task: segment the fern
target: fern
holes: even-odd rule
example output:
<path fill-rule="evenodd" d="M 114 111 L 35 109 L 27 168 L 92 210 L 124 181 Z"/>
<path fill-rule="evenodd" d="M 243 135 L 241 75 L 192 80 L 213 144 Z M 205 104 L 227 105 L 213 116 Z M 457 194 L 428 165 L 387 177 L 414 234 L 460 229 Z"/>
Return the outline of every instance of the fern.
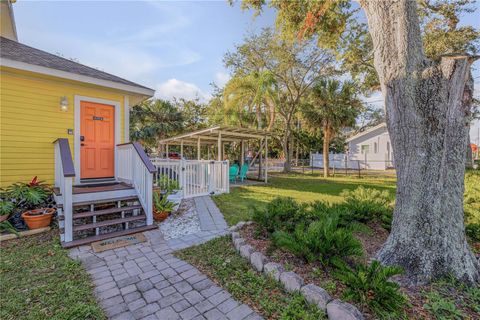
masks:
<path fill-rule="evenodd" d="M 357 302 L 364 306 L 366 306 L 378 316 L 382 318 L 395 318 L 399 317 L 406 302 L 406 298 L 399 290 L 400 286 L 396 283 L 388 280 L 393 276 L 403 273 L 402 268 L 389 266 L 383 266 L 377 261 L 373 261 L 369 266 L 357 265 L 355 269 L 346 266 L 336 273 L 337 278 L 347 286 L 344 292 L 344 298 Z"/>
<path fill-rule="evenodd" d="M 293 232 L 298 224 L 305 223 L 309 218 L 306 211 L 306 206 L 299 204 L 291 198 L 285 197 L 277 197 L 268 204 L 264 210 L 254 209 L 252 218 L 256 223 L 259 228 L 270 234 L 279 231 Z"/>
<path fill-rule="evenodd" d="M 383 227 L 389 230 L 391 224 L 393 213 L 393 208 L 388 191 L 381 191 L 370 188 L 359 187 L 353 191 L 349 190 L 344 190 L 340 195 L 344 197 L 345 201 L 342 205 L 345 209 L 343 218 L 347 221 L 356 221 L 364 223 L 372 221 L 379 221 Z"/>
<path fill-rule="evenodd" d="M 304 259 L 308 262 L 320 261 L 325 265 L 340 263 L 346 258 L 352 256 L 357 256 L 362 254 L 362 248 L 360 243 L 353 235 L 350 229 L 338 227 L 338 223 L 339 219 L 338 215 L 330 215 L 322 218 L 309 224 L 307 228 L 303 223 L 298 225 L 293 233 L 289 233 L 280 231 L 273 234 L 273 241 L 276 246 L 281 247 Z"/>

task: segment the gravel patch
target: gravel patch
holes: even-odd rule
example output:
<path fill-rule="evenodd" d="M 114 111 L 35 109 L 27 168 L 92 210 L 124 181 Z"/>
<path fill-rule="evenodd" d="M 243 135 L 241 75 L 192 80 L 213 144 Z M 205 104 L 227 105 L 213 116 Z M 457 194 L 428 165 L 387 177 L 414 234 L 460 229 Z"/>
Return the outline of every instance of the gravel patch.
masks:
<path fill-rule="evenodd" d="M 201 231 L 200 228 L 200 224 L 194 201 L 191 199 L 184 199 L 181 203 L 179 208 L 176 212 L 171 215 L 164 221 L 159 224 L 161 230 L 164 236 L 165 240 L 173 239 L 182 237 L 186 235 L 193 234 Z"/>

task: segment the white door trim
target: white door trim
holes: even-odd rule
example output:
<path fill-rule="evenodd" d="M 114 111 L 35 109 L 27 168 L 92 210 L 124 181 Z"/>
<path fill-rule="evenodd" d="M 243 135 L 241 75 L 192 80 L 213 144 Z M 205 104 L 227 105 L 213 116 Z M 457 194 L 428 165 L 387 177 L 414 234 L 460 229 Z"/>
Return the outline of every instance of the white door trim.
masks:
<path fill-rule="evenodd" d="M 118 160 L 117 147 L 116 145 L 121 143 L 121 120 L 120 112 L 121 113 L 120 101 L 115 101 L 91 97 L 76 95 L 74 97 L 74 164 L 76 173 L 75 178 L 75 184 L 80 184 L 81 171 L 80 152 L 80 134 L 81 112 L 81 101 L 83 101 L 110 105 L 114 106 L 115 110 L 115 122 L 114 127 L 115 135 L 114 158 L 114 173 L 115 177 L 117 176 Z"/>

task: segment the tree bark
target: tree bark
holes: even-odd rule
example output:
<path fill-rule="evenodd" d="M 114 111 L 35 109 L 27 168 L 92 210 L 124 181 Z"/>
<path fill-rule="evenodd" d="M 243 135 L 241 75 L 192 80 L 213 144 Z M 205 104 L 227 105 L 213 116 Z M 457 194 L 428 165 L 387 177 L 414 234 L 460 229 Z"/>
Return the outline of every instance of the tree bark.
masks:
<path fill-rule="evenodd" d="M 450 274 L 468 283 L 480 282 L 480 267 L 466 240 L 464 225 L 463 196 L 464 188 L 465 152 L 467 141 L 468 119 L 474 86 L 466 85 L 473 58 L 466 56 L 444 57 L 438 64 L 427 60 L 422 49 L 421 35 L 417 12 L 416 1 L 408 0 L 376 1 L 362 0 L 361 4 L 365 11 L 375 50 L 374 62 L 380 81 L 386 108 L 387 124 L 395 156 L 397 179 L 396 201 L 391 232 L 386 242 L 376 256 L 384 265 L 398 265 L 403 267 L 408 278 L 413 284 L 422 284 Z"/>
<path fill-rule="evenodd" d="M 330 135 L 330 130 L 328 126 L 329 125 L 325 125 L 323 131 L 323 157 L 324 177 L 328 177 L 329 175 L 329 155 Z"/>
<path fill-rule="evenodd" d="M 287 173 L 291 171 L 291 164 L 290 135 L 290 130 L 288 125 L 287 124 L 282 143 L 283 150 L 285 157 L 284 168 L 283 173 Z"/>

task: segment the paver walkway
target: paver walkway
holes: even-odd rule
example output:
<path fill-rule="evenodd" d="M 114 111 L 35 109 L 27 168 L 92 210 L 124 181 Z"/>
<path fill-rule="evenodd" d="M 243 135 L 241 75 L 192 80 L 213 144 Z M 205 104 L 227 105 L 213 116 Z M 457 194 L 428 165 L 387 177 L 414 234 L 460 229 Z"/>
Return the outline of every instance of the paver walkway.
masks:
<path fill-rule="evenodd" d="M 227 233 L 227 225 L 220 211 L 213 201 L 210 196 L 194 197 L 194 201 L 200 224 L 201 231 L 197 233 L 187 235 L 180 238 L 172 239 L 168 240 L 168 246 L 174 250 L 182 249 L 205 242 L 213 238 Z"/>
<path fill-rule="evenodd" d="M 164 238 L 159 229 L 146 232 L 147 242 L 98 253 L 94 253 L 90 246 L 81 246 L 70 251 L 70 256 L 81 261 L 93 279 L 97 298 L 110 319 L 158 319 L 162 320 L 179 319 L 228 319 L 232 320 L 249 319 L 262 319 L 251 308 L 234 300 L 228 292 L 216 285 L 196 268 L 184 261 L 173 256 L 174 249 Z M 195 244 L 225 233 L 226 223 L 224 228 L 206 231 L 202 230 L 198 235 L 182 240 L 182 246 Z M 213 202 L 210 198 L 198 200 L 199 206 L 205 205 L 208 210 L 203 210 L 203 214 L 209 213 L 214 225 L 219 227 L 224 225 L 218 219 L 217 213 L 212 207 Z"/>

